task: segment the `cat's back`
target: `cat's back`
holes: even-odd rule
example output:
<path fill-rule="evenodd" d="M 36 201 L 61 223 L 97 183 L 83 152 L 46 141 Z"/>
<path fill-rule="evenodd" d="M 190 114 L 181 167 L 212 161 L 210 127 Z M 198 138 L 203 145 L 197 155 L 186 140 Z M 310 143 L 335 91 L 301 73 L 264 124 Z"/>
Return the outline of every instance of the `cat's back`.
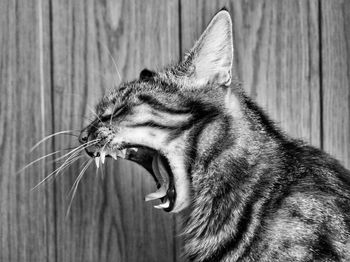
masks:
<path fill-rule="evenodd" d="M 285 173 L 288 185 L 279 195 L 278 199 L 274 199 L 274 203 L 269 206 L 261 226 L 261 232 L 252 247 L 252 252 L 248 253 L 245 261 L 350 261 L 350 172 L 339 164 L 336 160 L 319 150 L 309 146 L 296 146 L 288 151 L 290 156 L 283 165 L 294 165 L 285 168 L 290 171 Z"/>

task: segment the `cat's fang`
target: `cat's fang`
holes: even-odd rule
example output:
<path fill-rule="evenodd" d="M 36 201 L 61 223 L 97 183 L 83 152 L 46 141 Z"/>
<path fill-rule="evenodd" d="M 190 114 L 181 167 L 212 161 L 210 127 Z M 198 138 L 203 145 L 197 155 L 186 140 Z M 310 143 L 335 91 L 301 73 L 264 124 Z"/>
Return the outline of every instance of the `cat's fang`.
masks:
<path fill-rule="evenodd" d="M 123 149 L 119 151 L 117 155 L 118 156 L 121 158 L 125 158 L 126 156 L 126 149 Z"/>
<path fill-rule="evenodd" d="M 103 151 L 100 153 L 101 163 L 104 164 L 106 155 L 107 154 Z"/>
<path fill-rule="evenodd" d="M 170 206 L 170 202 L 168 199 L 167 201 L 161 204 L 154 206 L 154 208 L 160 209 L 164 209 L 169 207 Z"/>
<path fill-rule="evenodd" d="M 162 198 L 162 197 L 166 196 L 167 190 L 164 185 L 162 186 L 156 191 L 147 195 L 145 198 L 145 201 L 149 201 Z"/>
<path fill-rule="evenodd" d="M 97 169 L 99 168 L 100 158 L 101 157 L 95 157 L 95 162 Z"/>
<path fill-rule="evenodd" d="M 113 159 L 117 160 L 117 156 L 116 152 L 111 153 L 109 154 Z"/>

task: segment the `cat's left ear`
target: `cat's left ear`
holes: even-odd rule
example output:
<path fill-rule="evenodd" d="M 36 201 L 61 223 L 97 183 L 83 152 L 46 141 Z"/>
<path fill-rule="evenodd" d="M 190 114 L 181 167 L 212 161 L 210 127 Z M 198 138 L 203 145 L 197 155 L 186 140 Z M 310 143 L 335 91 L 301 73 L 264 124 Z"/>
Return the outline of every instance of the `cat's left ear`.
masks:
<path fill-rule="evenodd" d="M 231 82 L 232 76 L 233 50 L 232 27 L 231 17 L 228 11 L 222 10 L 215 15 L 190 52 L 185 61 L 189 65 L 191 82 L 196 85 L 201 86 L 211 83 L 223 86 L 229 86 Z"/>
<path fill-rule="evenodd" d="M 139 75 L 140 80 L 149 80 L 154 77 L 156 73 L 146 68 L 144 69 L 140 72 L 140 77 Z"/>

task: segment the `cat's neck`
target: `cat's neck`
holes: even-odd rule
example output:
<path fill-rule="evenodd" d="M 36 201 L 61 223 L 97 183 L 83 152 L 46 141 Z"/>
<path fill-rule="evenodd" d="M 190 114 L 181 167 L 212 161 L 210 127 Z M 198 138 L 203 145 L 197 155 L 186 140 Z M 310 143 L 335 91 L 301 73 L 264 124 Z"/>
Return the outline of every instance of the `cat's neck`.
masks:
<path fill-rule="evenodd" d="M 193 201 L 189 214 L 185 220 L 185 236 L 187 240 L 186 248 L 189 256 L 196 257 L 206 257 L 215 258 L 215 250 L 222 246 L 222 242 L 226 243 L 232 241 L 237 245 L 237 250 L 243 250 L 239 243 L 239 239 L 247 229 L 242 228 L 246 222 L 242 218 L 245 212 L 249 212 L 250 204 L 255 201 L 257 189 L 254 187 L 264 179 L 264 172 L 269 172 L 266 163 L 272 159 L 276 159 L 270 154 L 276 154 L 281 140 L 286 138 L 273 125 L 252 101 L 241 92 L 234 95 L 236 102 L 239 101 L 239 107 L 233 106 L 232 111 L 205 127 L 201 134 L 197 148 L 198 153 L 190 171 L 192 175 Z"/>

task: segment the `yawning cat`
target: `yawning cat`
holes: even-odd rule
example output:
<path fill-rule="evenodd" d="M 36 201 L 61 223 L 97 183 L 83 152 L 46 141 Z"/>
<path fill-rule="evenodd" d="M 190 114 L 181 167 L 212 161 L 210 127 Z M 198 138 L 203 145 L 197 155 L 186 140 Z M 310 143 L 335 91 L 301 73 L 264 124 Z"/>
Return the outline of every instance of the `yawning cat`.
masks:
<path fill-rule="evenodd" d="M 350 261 L 350 173 L 335 160 L 322 151 L 290 138 L 276 128 L 255 103 L 249 99 L 239 84 L 232 80 L 233 47 L 231 18 L 227 11 L 223 10 L 217 13 L 199 39 L 181 63 L 158 72 L 143 70 L 137 80 L 123 84 L 101 99 L 96 108 L 97 118 L 80 133 L 80 143 L 95 142 L 85 150 L 98 163 L 103 162 L 106 156 L 120 157 L 136 162 L 144 167 L 154 177 L 158 187 L 158 191 L 146 196 L 146 200 L 161 199 L 162 203 L 156 207 L 173 213 L 187 210 L 184 222 L 185 250 L 188 257 L 193 261 Z"/>

